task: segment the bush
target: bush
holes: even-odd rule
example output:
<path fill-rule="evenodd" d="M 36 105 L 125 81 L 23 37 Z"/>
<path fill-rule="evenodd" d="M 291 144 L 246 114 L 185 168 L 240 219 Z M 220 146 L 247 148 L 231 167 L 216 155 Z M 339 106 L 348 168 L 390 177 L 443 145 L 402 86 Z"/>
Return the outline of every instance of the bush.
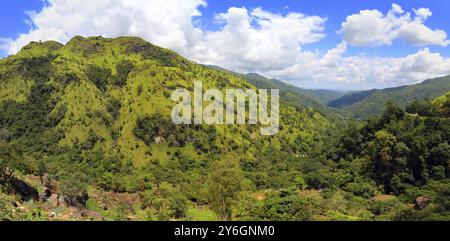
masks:
<path fill-rule="evenodd" d="M 85 206 L 87 199 L 88 201 L 87 184 L 87 179 L 85 175 L 76 171 L 75 173 L 68 173 L 64 174 L 62 179 L 59 184 L 59 189 L 63 196 L 65 201 L 68 205 L 75 206 Z"/>
<path fill-rule="evenodd" d="M 159 215 L 163 215 L 157 218 L 161 220 L 165 220 L 170 217 L 177 218 L 181 218 L 186 216 L 187 210 L 187 199 L 180 191 L 180 190 L 168 183 L 161 183 L 158 189 L 154 190 L 148 190 L 141 192 L 142 204 L 142 209 L 155 209 Z"/>
<path fill-rule="evenodd" d="M 264 202 L 263 206 L 257 211 L 257 217 L 263 220 L 280 221 L 306 221 L 311 220 L 312 216 L 312 204 L 305 199 L 296 195 L 292 195 L 287 197 L 276 197 L 270 198 Z"/>
<path fill-rule="evenodd" d="M 382 220 L 391 220 L 396 216 L 403 210 L 406 209 L 406 205 L 404 204 L 395 197 L 391 197 L 391 198 L 384 200 L 373 200 L 370 205 L 369 207 L 369 211 L 371 211 L 374 215 L 378 216 L 377 219 Z"/>
<path fill-rule="evenodd" d="M 0 192 L 0 221 L 8 221 L 12 219 L 12 210 L 11 199 L 6 195 Z"/>

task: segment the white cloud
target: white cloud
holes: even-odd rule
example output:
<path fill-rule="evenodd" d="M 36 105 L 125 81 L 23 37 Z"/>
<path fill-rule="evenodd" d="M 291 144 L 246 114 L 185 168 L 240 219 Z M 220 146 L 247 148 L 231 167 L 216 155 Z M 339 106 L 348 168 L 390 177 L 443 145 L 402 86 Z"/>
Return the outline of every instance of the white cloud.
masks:
<path fill-rule="evenodd" d="M 67 42 L 73 35 L 115 37 L 125 35 L 132 35 L 139 36 L 155 44 L 175 50 L 188 57 L 203 63 L 217 64 L 236 70 L 255 70 L 277 69 L 295 63 L 295 59 L 301 49 L 301 45 L 316 42 L 325 36 L 323 32 L 325 19 L 315 16 L 308 16 L 298 13 L 290 13 L 284 16 L 265 11 L 260 8 L 256 8 L 250 12 L 244 8 L 231 8 L 225 13 L 218 14 L 215 19 L 224 26 L 220 31 L 206 31 L 194 26 L 192 18 L 201 16 L 200 7 L 206 6 L 206 2 L 202 0 L 136 0 L 132 1 L 122 0 L 99 0 L 95 1 L 81 0 L 48 0 L 47 5 L 41 12 L 29 14 L 33 27 L 28 33 L 21 34 L 17 39 L 6 42 L 5 46 L 9 54 L 14 54 L 31 41 L 44 40 L 56 40 L 63 43 Z"/>
<path fill-rule="evenodd" d="M 47 6 L 40 12 L 31 12 L 29 21 L 32 27 L 28 33 L 23 33 L 16 39 L 0 39 L 0 49 L 6 49 L 9 54 L 14 54 L 30 41 L 56 40 L 65 43 L 74 35 L 115 37 L 125 35 L 136 35 L 158 45 L 172 49 L 189 58 L 204 64 L 215 64 L 235 71 L 246 72 L 257 72 L 302 86 L 341 89 L 363 89 L 415 83 L 425 79 L 450 73 L 450 60 L 426 48 L 403 58 L 357 56 L 347 56 L 348 45 L 390 45 L 394 40 L 399 38 L 416 45 L 434 44 L 441 45 L 448 44 L 446 33 L 439 30 L 433 30 L 423 24 L 432 14 L 431 10 L 423 8 L 414 9 L 414 15 L 407 13 L 398 5 L 394 4 L 386 16 L 377 10 L 364 10 L 357 14 L 349 16 L 343 24 L 341 32 L 346 40 L 333 49 L 324 52 L 314 51 L 305 51 L 302 47 L 307 44 L 318 42 L 325 37 L 324 25 L 327 19 L 317 16 L 310 16 L 299 13 L 278 14 L 258 8 L 251 10 L 233 7 L 226 12 L 217 14 L 215 19 L 219 26 L 219 30 L 211 31 L 201 28 L 201 11 L 206 5 L 205 0 L 132 0 L 99 0 L 95 1 L 81 0 L 47 0 Z"/>
<path fill-rule="evenodd" d="M 326 88 L 339 89 L 359 89 L 380 88 L 417 83 L 426 79 L 450 74 L 450 59 L 442 57 L 439 53 L 433 53 L 427 48 L 422 49 L 415 53 L 402 58 L 384 57 L 350 56 L 345 56 L 348 46 L 347 42 L 343 42 L 333 49 L 322 55 L 318 53 L 310 52 L 303 52 L 301 57 L 297 63 L 282 70 L 274 71 L 269 71 L 265 74 L 269 76 L 286 80 L 294 84 L 309 87 L 326 86 Z"/>
<path fill-rule="evenodd" d="M 302 45 L 316 42 L 324 37 L 324 24 L 326 19 L 316 16 L 307 16 L 300 13 L 291 13 L 284 15 L 276 14 L 257 8 L 249 12 L 246 8 L 237 8 L 233 7 L 224 13 L 217 14 L 216 20 L 223 27 L 218 31 L 207 31 L 194 26 L 192 18 L 201 16 L 200 8 L 206 6 L 206 2 L 202 0 L 136 0 L 132 1 L 120 0 L 100 0 L 96 1 L 80 0 L 48 0 L 47 5 L 41 12 L 29 14 L 33 27 L 28 33 L 21 34 L 18 38 L 7 42 L 7 53 L 12 54 L 17 52 L 25 45 L 31 41 L 42 40 L 56 40 L 63 43 L 67 42 L 73 35 L 114 37 L 125 35 L 136 35 L 158 45 L 175 50 L 187 57 L 206 64 L 215 64 L 239 71 L 263 71 L 283 68 L 295 63 Z"/>
<path fill-rule="evenodd" d="M 392 4 L 392 9 L 385 15 L 378 10 L 363 10 L 356 14 L 351 15 L 347 17 L 345 22 L 343 23 L 339 32 L 343 34 L 344 40 L 355 46 L 374 46 L 391 45 L 397 39 L 401 39 L 411 44 L 420 46 L 429 45 L 434 45 L 447 46 L 450 42 L 447 38 L 446 32 L 438 29 L 432 29 L 424 24 L 425 22 L 432 14 L 431 10 L 426 8 L 414 9 L 414 19 L 410 12 L 405 12 L 398 4 Z"/>
<path fill-rule="evenodd" d="M 230 8 L 227 13 L 222 13 L 216 16 L 216 20 L 224 24 L 220 31 L 206 32 L 204 41 L 200 49 L 195 49 L 190 55 L 195 59 L 204 63 L 216 64 L 240 71 L 263 71 L 271 69 L 280 69 L 295 63 L 302 45 L 317 42 L 325 36 L 323 32 L 325 19 L 315 16 L 308 16 L 298 13 L 290 13 L 284 16 L 265 11 L 260 8 L 257 8 L 250 12 L 245 8 Z"/>
<path fill-rule="evenodd" d="M 414 12 L 418 21 L 423 21 L 432 16 L 432 13 L 430 9 L 426 8 L 421 8 L 419 9 L 413 9 Z"/>
<path fill-rule="evenodd" d="M 200 40 L 203 31 L 193 26 L 192 17 L 202 16 L 199 7 L 206 6 L 206 2 L 202 0 L 135 0 L 131 1 L 121 0 L 47 0 L 44 8 L 40 13 L 32 12 L 28 14 L 34 27 L 27 33 L 22 34 L 16 39 L 8 42 L 7 51 L 11 55 L 17 52 L 25 45 L 31 41 L 42 40 L 55 40 L 65 43 L 74 35 L 115 37 L 125 35 L 136 35 L 144 38 L 156 44 L 179 51 L 189 48 Z"/>

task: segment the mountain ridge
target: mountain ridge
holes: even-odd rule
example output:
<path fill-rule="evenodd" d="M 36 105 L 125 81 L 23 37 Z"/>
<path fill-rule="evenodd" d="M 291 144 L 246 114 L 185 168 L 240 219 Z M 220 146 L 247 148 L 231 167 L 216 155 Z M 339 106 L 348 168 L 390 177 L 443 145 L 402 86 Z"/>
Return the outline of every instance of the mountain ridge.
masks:
<path fill-rule="evenodd" d="M 135 37 L 120 37 L 115 39 L 75 36 L 65 46 L 52 41 L 39 43 L 33 42 L 26 46 L 16 55 L 8 57 L 0 62 L 0 128 L 8 135 L 7 142 L 16 143 L 53 134 L 58 136 L 51 145 L 55 149 L 65 148 L 74 149 L 81 148 L 82 152 L 90 152 L 96 150 L 108 156 L 118 156 L 122 162 L 130 162 L 138 168 L 145 166 L 154 161 L 165 164 L 176 158 L 175 153 L 200 161 L 230 159 L 240 160 L 244 158 L 255 161 L 260 158 L 255 146 L 288 150 L 294 156 L 313 148 L 313 136 L 317 136 L 334 125 L 313 109 L 297 108 L 290 105 L 281 105 L 281 130 L 276 137 L 261 137 L 257 132 L 258 128 L 251 126 L 221 126 L 173 127 L 170 123 L 170 112 L 175 103 L 170 100 L 171 91 L 180 88 L 192 90 L 195 79 L 203 81 L 204 88 L 216 88 L 220 90 L 227 88 L 256 88 L 240 76 L 209 69 L 190 61 L 174 52 L 154 45 Z M 29 130 L 26 126 L 32 120 L 25 110 L 38 109 L 36 120 L 42 120 L 43 125 Z M 40 160 L 45 154 L 40 152 L 34 153 L 34 148 L 41 148 L 41 140 L 34 140 L 33 148 L 25 148 L 23 153 Z M 152 137 L 147 129 L 153 126 L 153 122 L 159 122 L 162 126 Z M 294 142 L 298 139 L 305 140 L 302 149 L 297 148 Z M 68 158 L 48 153 L 47 156 L 64 159 Z M 33 95 L 41 101 L 33 103 Z M 42 103 L 42 109 L 37 107 L 34 103 Z M 14 115 L 15 111 L 24 115 Z"/>
<path fill-rule="evenodd" d="M 353 92 L 343 96 L 330 102 L 327 106 L 340 109 L 351 114 L 358 119 L 365 119 L 371 116 L 381 114 L 383 110 L 385 101 L 390 100 L 397 102 L 400 106 L 404 108 L 415 100 L 429 99 L 433 99 L 450 91 L 450 75 L 436 78 L 429 79 L 417 84 L 401 86 L 383 89 L 375 89 L 364 91 Z"/>

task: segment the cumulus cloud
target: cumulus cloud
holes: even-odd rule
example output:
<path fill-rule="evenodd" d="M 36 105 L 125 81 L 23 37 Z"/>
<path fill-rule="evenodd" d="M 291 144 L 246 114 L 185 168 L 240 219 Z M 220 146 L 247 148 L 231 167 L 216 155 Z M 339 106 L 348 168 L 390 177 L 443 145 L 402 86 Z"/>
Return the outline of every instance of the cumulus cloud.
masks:
<path fill-rule="evenodd" d="M 29 13 L 30 30 L 15 39 L 0 39 L 0 49 L 4 49 L 10 54 L 14 54 L 31 41 L 57 40 L 64 43 L 76 35 L 114 37 L 126 35 L 139 36 L 155 44 L 174 50 L 187 57 L 201 63 L 218 65 L 238 72 L 258 72 L 267 76 L 289 81 L 294 84 L 312 88 L 318 87 L 333 89 L 364 89 L 414 83 L 432 77 L 450 74 L 450 60 L 425 48 L 403 58 L 356 56 L 347 56 L 348 45 L 362 45 L 367 46 L 390 45 L 396 39 L 401 39 L 416 45 L 426 45 L 431 44 L 444 46 L 448 44 L 447 36 L 444 31 L 431 29 L 424 24 L 426 19 L 432 16 L 432 12 L 427 8 L 413 9 L 414 14 L 406 12 L 398 5 L 394 4 L 386 15 L 377 10 L 364 10 L 357 14 L 349 16 L 342 25 L 341 32 L 345 40 L 334 48 L 325 52 L 304 50 L 303 46 L 320 41 L 326 36 L 324 26 L 327 19 L 319 16 L 311 16 L 296 12 L 282 14 L 266 11 L 261 8 L 251 9 L 233 7 L 215 16 L 215 21 L 218 25 L 217 30 L 212 31 L 201 27 L 201 11 L 207 7 L 206 0 L 99 0 L 95 1 L 81 0 L 47 0 L 43 11 Z"/>
<path fill-rule="evenodd" d="M 206 32 L 204 42 L 201 47 L 192 52 L 191 56 L 203 63 L 216 64 L 240 71 L 265 71 L 271 69 L 280 69 L 295 63 L 302 45 L 317 42 L 325 36 L 324 32 L 324 27 L 325 19 L 317 16 L 308 16 L 298 13 L 290 13 L 284 16 L 268 12 L 260 8 L 257 8 L 250 12 L 245 8 L 236 8 L 232 7 L 225 13 L 217 14 L 216 20 L 222 23 L 223 27 L 218 31 L 210 32 Z"/>
<path fill-rule="evenodd" d="M 385 15 L 378 10 L 363 10 L 356 14 L 351 15 L 347 17 L 339 32 L 343 34 L 344 40 L 352 45 L 359 46 L 374 46 L 391 45 L 397 39 L 401 39 L 408 43 L 419 46 L 430 45 L 434 45 L 447 46 L 450 42 L 447 38 L 447 34 L 444 30 L 432 29 L 425 25 L 425 21 L 432 16 L 431 10 L 426 8 L 413 9 L 414 14 L 404 11 L 400 5 L 392 4 L 391 10 Z"/>
<path fill-rule="evenodd" d="M 303 52 L 297 63 L 282 70 L 274 71 L 267 71 L 266 75 L 286 80 L 294 84 L 313 88 L 319 86 L 326 86 L 327 88 L 348 90 L 357 89 L 382 88 L 421 82 L 426 79 L 450 74 L 450 59 L 442 56 L 438 53 L 433 53 L 427 48 L 422 49 L 415 53 L 402 58 L 384 57 L 352 56 L 345 56 L 348 46 L 347 42 L 343 42 L 322 55 L 316 52 Z"/>
<path fill-rule="evenodd" d="M 202 31 L 194 26 L 192 19 L 202 15 L 198 8 L 206 6 L 206 2 L 202 0 L 135 0 L 131 1 L 123 0 L 98 0 L 94 1 L 82 0 L 46 0 L 46 5 L 41 12 L 28 12 L 32 28 L 28 33 L 23 33 L 16 40 L 3 41 L 3 47 L 10 55 L 19 51 L 21 47 L 32 41 L 43 40 L 55 40 L 65 43 L 74 35 L 115 37 L 125 35 L 136 35 L 144 38 L 156 44 L 179 51 L 189 48 L 198 42 L 202 36 Z"/>
<path fill-rule="evenodd" d="M 290 13 L 284 16 L 276 14 L 257 8 L 249 12 L 246 8 L 237 8 L 233 7 L 224 13 L 217 14 L 216 21 L 223 27 L 218 31 L 207 31 L 195 26 L 193 18 L 201 16 L 201 8 L 206 6 L 206 2 L 202 0 L 136 0 L 132 1 L 122 0 L 99 0 L 95 1 L 81 0 L 47 0 L 46 5 L 40 13 L 32 12 L 29 15 L 33 28 L 27 33 L 21 34 L 17 39 L 4 42 L 3 46 L 9 54 L 14 54 L 31 41 L 44 40 L 56 40 L 63 43 L 67 42 L 73 35 L 114 37 L 126 35 L 132 35 L 139 36 L 155 44 L 172 49 L 187 57 L 206 64 L 215 64 L 241 71 L 279 69 L 294 63 L 302 45 L 319 41 L 325 36 L 324 31 L 325 19 L 317 16 L 307 16 L 300 13 Z"/>

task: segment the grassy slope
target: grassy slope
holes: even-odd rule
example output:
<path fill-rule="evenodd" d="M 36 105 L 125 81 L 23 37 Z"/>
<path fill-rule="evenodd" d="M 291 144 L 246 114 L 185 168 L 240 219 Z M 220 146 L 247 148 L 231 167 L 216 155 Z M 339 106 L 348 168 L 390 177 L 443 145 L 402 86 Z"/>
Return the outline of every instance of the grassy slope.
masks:
<path fill-rule="evenodd" d="M 88 38 L 76 37 L 64 46 L 55 42 L 33 43 L 27 46 L 18 54 L 0 61 L 0 71 L 2 75 L 0 101 L 11 99 L 21 101 L 26 98 L 33 81 L 20 75 L 10 77 L 5 74 L 9 71 L 11 63 L 20 63 L 20 60 L 51 54 L 56 56 L 51 65 L 53 73 L 49 82 L 57 90 L 52 94 L 58 106 L 67 106 L 67 112 L 57 127 L 64 130 L 65 137 L 59 145 L 71 145 L 84 142 L 91 130 L 104 139 L 100 144 L 104 150 L 121 154 L 124 160 L 130 160 L 139 167 L 150 161 L 156 159 L 164 163 L 170 160 L 175 150 L 181 151 L 184 155 L 199 159 L 203 154 L 197 152 L 191 144 L 181 148 L 169 147 L 166 142 L 149 146 L 134 136 L 133 132 L 137 119 L 152 114 L 161 113 L 168 118 L 174 103 L 168 98 L 173 90 L 180 87 L 192 89 L 194 80 L 202 80 L 205 88 L 255 88 L 250 83 L 235 74 L 214 70 L 191 62 L 171 51 L 154 46 L 138 38 L 126 37 L 115 39 L 108 39 L 96 37 Z M 259 135 L 259 128 L 244 126 L 216 126 L 218 137 L 215 141 L 222 153 L 222 158 L 229 159 L 254 158 L 256 151 L 255 142 L 267 147 L 272 146 L 282 149 L 281 143 L 294 143 L 296 137 L 301 136 L 303 140 L 309 140 L 307 144 L 312 146 L 313 138 L 333 125 L 320 114 L 312 110 L 297 110 L 293 106 L 281 105 L 281 121 L 282 129 L 278 135 L 273 137 L 263 137 Z M 122 88 L 108 83 L 106 90 L 100 90 L 85 74 L 86 66 L 93 65 L 112 70 L 112 75 L 116 74 L 116 64 L 123 60 L 128 60 L 134 63 L 134 68 L 128 76 L 126 83 Z M 113 97 L 122 103 L 119 117 L 114 122 L 107 110 L 107 100 Z M 71 74 L 76 75 L 77 81 L 63 83 L 56 77 Z M 232 145 L 248 146 L 246 153 L 233 150 Z M 115 141 L 112 136 L 113 131 L 120 134 Z M 147 55 L 140 49 L 147 51 Z M 129 51 L 134 48 L 138 51 Z"/>

